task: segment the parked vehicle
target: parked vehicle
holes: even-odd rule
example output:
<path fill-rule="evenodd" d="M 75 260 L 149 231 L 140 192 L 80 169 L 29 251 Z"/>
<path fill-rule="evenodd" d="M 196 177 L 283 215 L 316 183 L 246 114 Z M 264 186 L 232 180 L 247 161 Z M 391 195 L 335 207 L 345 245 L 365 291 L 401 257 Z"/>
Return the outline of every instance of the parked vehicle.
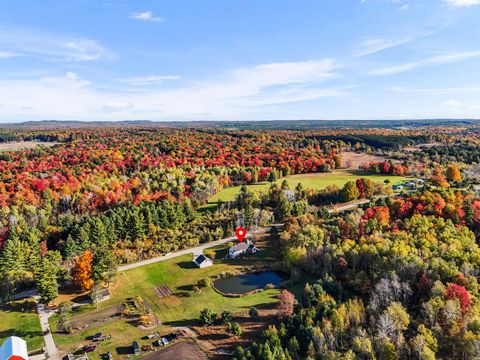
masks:
<path fill-rule="evenodd" d="M 113 357 L 111 353 L 109 352 L 105 354 L 102 357 L 103 360 L 113 360 Z"/>
<path fill-rule="evenodd" d="M 158 338 L 160 336 L 159 332 L 157 332 L 147 335 L 147 339 L 151 339 Z"/>
<path fill-rule="evenodd" d="M 162 341 L 165 346 L 169 344 L 170 342 L 165 336 L 164 338 L 163 336 Z"/>
<path fill-rule="evenodd" d="M 163 347 L 164 345 L 162 340 L 160 339 L 155 341 L 152 344 L 153 346 L 158 347 Z"/>
<path fill-rule="evenodd" d="M 96 345 L 87 345 L 82 348 L 83 351 L 86 352 L 86 353 L 95 351 L 97 347 Z"/>
<path fill-rule="evenodd" d="M 103 335 L 102 332 L 99 332 L 91 336 L 87 337 L 87 340 L 91 340 L 96 341 L 94 340 L 102 336 Z"/>
<path fill-rule="evenodd" d="M 139 345 L 137 341 L 134 341 L 132 345 L 133 350 L 134 354 L 138 354 L 140 353 L 140 349 Z"/>
<path fill-rule="evenodd" d="M 94 342 L 98 342 L 105 341 L 111 339 L 111 335 L 104 335 L 97 337 L 93 339 Z"/>

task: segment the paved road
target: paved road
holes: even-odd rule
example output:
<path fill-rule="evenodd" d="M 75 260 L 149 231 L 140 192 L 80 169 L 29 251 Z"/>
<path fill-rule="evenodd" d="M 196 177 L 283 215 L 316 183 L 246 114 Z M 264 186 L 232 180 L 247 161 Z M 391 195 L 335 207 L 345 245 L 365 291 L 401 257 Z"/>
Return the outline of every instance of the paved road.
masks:
<path fill-rule="evenodd" d="M 233 236 L 202 244 L 196 247 L 182 250 L 164 255 L 141 261 L 134 263 L 123 265 L 116 270 L 120 272 L 128 270 L 155 263 L 160 262 L 188 254 L 200 254 L 206 249 L 214 247 L 236 240 L 236 236 Z M 331 213 L 351 210 L 356 208 L 360 205 L 365 204 L 370 202 L 372 200 L 366 199 L 362 199 L 354 202 L 342 205 L 336 206 L 328 210 L 330 214 Z M 283 223 L 278 223 L 276 224 L 272 224 L 270 228 L 276 227 L 277 228 L 283 226 Z M 263 228 L 259 228 L 255 233 L 266 231 L 267 227 Z M 248 231 L 247 236 L 252 235 L 252 233 Z"/>
<path fill-rule="evenodd" d="M 41 329 L 44 335 L 44 340 L 47 354 L 47 358 L 51 360 L 56 360 L 60 359 L 57 348 L 52 335 L 48 321 L 48 318 L 54 314 L 54 311 L 49 311 L 51 310 L 46 309 L 44 304 L 40 303 L 40 297 L 37 295 L 35 295 L 34 298 L 37 303 L 38 313 L 40 321 Z"/>
<path fill-rule="evenodd" d="M 134 263 L 128 264 L 118 267 L 117 271 L 121 272 L 150 264 L 156 263 L 188 254 L 200 254 L 206 249 L 218 246 L 236 240 L 236 236 L 232 236 L 226 238 L 202 244 L 196 247 L 183 250 L 156 257 L 138 262 Z M 268 228 L 260 228 L 254 232 L 259 233 L 264 231 Z M 284 224 L 274 224 L 269 228 L 282 226 Z M 246 236 L 250 236 L 254 234 L 252 232 L 248 232 Z"/>
<path fill-rule="evenodd" d="M 44 340 L 47 352 L 47 358 L 50 360 L 58 360 L 60 359 L 57 348 L 50 330 L 48 318 L 54 314 L 54 311 L 47 310 L 44 305 L 40 303 L 40 299 L 37 289 L 32 289 L 13 295 L 14 300 L 33 296 L 37 304 L 39 317 L 42 331 L 44 335 Z M 163 261 L 188 254 L 201 254 L 204 250 L 236 240 L 235 236 L 225 238 L 203 244 L 196 247 L 187 249 L 157 257 L 134 263 L 121 266 L 116 270 L 120 272 Z M 367 198 L 356 202 L 333 207 L 327 211 L 331 213 L 351 210 L 356 208 L 360 205 L 370 202 Z M 278 228 L 284 225 L 282 223 L 270 225 L 270 228 Z M 256 233 L 266 231 L 268 228 L 261 228 L 254 232 Z M 246 236 L 254 234 L 252 232 L 248 232 Z"/>
<path fill-rule="evenodd" d="M 38 295 L 38 289 L 34 288 L 36 289 L 32 289 L 20 292 L 13 295 L 12 294 L 12 299 L 14 300 L 18 300 L 23 298 L 27 298 Z"/>

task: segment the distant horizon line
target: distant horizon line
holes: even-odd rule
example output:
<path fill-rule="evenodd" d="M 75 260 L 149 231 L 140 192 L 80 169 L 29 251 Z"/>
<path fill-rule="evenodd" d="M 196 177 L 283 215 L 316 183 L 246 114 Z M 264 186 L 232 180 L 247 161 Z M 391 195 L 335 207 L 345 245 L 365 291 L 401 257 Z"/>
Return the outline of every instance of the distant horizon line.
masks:
<path fill-rule="evenodd" d="M 401 119 L 377 118 L 375 119 L 260 119 L 218 120 L 158 120 L 136 119 L 110 120 L 71 120 L 50 119 L 36 120 L 4 121 L 0 120 L 0 125 L 18 125 L 34 123 L 235 123 L 239 122 L 243 123 L 276 122 L 343 122 L 372 122 L 381 121 L 404 122 L 437 121 L 457 121 L 476 122 L 480 121 L 480 118 L 409 118 Z"/>

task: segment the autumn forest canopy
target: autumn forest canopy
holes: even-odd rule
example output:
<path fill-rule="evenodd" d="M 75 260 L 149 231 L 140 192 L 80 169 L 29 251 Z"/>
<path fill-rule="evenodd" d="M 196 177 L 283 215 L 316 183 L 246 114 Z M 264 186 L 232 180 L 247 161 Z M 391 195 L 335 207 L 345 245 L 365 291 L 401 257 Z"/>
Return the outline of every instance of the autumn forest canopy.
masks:
<path fill-rule="evenodd" d="M 302 288 L 294 296 L 288 289 L 280 292 L 277 317 L 251 346 L 235 348 L 234 359 L 472 359 L 480 350 L 480 311 L 478 273 L 480 266 L 480 198 L 478 194 L 480 128 L 474 123 L 428 123 L 348 127 L 335 123 L 323 127 L 305 123 L 281 127 L 251 123 L 208 126 L 136 124 L 104 126 L 10 126 L 0 130 L 0 296 L 8 302 L 16 292 L 37 287 L 44 304 L 57 298 L 59 285 L 68 283 L 85 292 L 111 283 L 119 266 L 231 236 L 238 225 L 252 230 L 274 223 L 283 224 L 273 245 L 278 255 L 276 266 L 287 272 L 289 285 Z M 212 198 L 225 190 L 236 190 L 231 199 L 210 203 Z M 201 315 L 207 327 L 216 319 L 208 308 Z M 345 176 L 345 181 L 328 184 L 328 175 Z M 8 145 L 34 142 L 30 148 L 8 149 Z M 313 190 L 304 181 L 326 181 Z M 239 324 L 230 323 L 231 332 L 240 336 Z M 355 205 L 342 212 L 337 209 L 344 204 Z"/>

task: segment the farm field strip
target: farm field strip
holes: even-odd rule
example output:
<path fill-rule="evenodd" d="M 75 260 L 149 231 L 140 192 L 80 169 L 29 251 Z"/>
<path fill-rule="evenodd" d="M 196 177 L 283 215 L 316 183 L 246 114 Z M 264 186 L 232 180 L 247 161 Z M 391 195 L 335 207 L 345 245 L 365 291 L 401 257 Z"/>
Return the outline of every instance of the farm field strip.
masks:
<path fill-rule="evenodd" d="M 285 179 L 288 183 L 290 188 L 294 188 L 298 183 L 301 183 L 305 189 L 321 190 L 330 185 L 335 185 L 342 187 L 347 181 L 354 181 L 360 178 L 366 178 L 379 183 L 389 180 L 392 185 L 409 179 L 406 177 L 399 176 L 373 175 L 363 174 L 360 172 L 346 169 L 342 169 L 331 173 L 319 173 L 292 175 L 277 180 L 276 182 L 279 186 Z M 240 192 L 241 186 L 235 186 L 233 187 L 225 188 L 209 199 L 209 202 L 201 207 L 200 209 L 213 209 L 219 202 L 234 201 L 236 195 Z M 255 191 L 265 191 L 270 187 L 270 183 L 265 182 L 257 184 L 247 185 L 248 188 Z"/>

